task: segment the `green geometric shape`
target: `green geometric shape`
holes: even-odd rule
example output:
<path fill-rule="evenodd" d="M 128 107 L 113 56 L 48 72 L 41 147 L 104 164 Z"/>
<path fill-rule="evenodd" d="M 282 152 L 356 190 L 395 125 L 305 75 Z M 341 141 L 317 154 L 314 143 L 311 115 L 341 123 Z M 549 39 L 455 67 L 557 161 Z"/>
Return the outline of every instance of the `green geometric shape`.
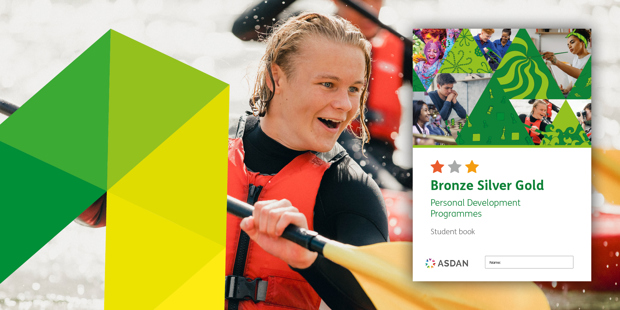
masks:
<path fill-rule="evenodd" d="M 2 241 L 0 245 L 4 250 L 0 260 L 0 283 L 5 279 L 57 234 L 99 197 L 103 194 L 105 190 L 84 181 L 0 141 L 0 162 L 11 163 L 2 166 L 2 176 L 0 180 L 0 195 L 2 202 L 0 212 L 0 233 Z"/>
<path fill-rule="evenodd" d="M 463 30 L 456 41 L 454 46 L 447 55 L 438 73 L 493 73 L 471 33 L 469 29 L 463 29 Z"/>
<path fill-rule="evenodd" d="M 0 283 L 102 195 L 116 182 L 223 90 L 227 88 L 226 84 L 186 65 L 110 30 L 52 80 L 0 126 L 0 161 L 4 163 L 0 180 L 0 232 L 4 251 L 0 263 Z M 209 146 L 211 136 L 203 135 L 204 139 L 193 139 L 197 144 Z M 180 185 L 190 180 L 178 180 Z"/>
<path fill-rule="evenodd" d="M 559 87 L 531 39 L 529 35 L 525 29 L 520 29 L 503 59 L 493 76 L 493 79 L 497 79 L 509 99 L 565 99 Z"/>
<path fill-rule="evenodd" d="M 227 84 L 207 75 L 202 72 L 112 30 L 110 61 L 110 90 L 108 170 L 108 189 L 113 185 L 183 124 L 201 109 L 208 102 L 226 88 Z M 169 89 L 176 89 L 172 93 Z"/>
<path fill-rule="evenodd" d="M 552 123 L 546 127 L 546 132 L 542 132 L 545 137 L 541 140 L 541 145 L 560 145 L 570 147 L 584 145 L 591 145 L 589 140 L 569 104 L 565 101 Z"/>
<path fill-rule="evenodd" d="M 0 141 L 13 147 L 98 187 L 103 190 L 107 190 L 108 112 L 110 53 L 110 31 L 104 35 L 30 99 L 16 112 L 0 126 Z"/>
<path fill-rule="evenodd" d="M 570 99 L 591 99 L 591 56 L 587 62 L 581 73 L 572 88 L 567 98 Z"/>
<path fill-rule="evenodd" d="M 514 108 L 507 98 L 497 80 L 493 77 L 480 97 L 469 117 L 472 127 L 466 126 L 461 130 L 457 144 L 462 145 L 527 145 L 531 144 L 531 137 L 529 142 L 523 139 L 507 139 L 508 135 L 519 137 L 527 136 L 527 133 Z M 473 137 L 469 140 L 467 137 Z"/>
<path fill-rule="evenodd" d="M 418 75 L 414 72 L 413 71 L 412 81 L 413 91 L 416 92 L 426 92 L 426 89 L 420 80 Z"/>
<path fill-rule="evenodd" d="M 519 140 L 519 132 L 513 132 L 512 135 L 511 139 L 514 140 Z"/>

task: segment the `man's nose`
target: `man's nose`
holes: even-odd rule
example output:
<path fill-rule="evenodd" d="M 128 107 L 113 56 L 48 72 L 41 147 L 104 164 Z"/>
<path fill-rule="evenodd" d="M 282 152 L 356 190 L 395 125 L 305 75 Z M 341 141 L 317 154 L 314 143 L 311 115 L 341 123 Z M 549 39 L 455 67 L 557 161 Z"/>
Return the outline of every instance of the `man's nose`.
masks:
<path fill-rule="evenodd" d="M 331 105 L 335 108 L 344 111 L 348 111 L 352 109 L 353 105 L 351 101 L 351 98 L 348 92 L 348 89 L 346 89 L 342 91 L 338 91 L 334 98 L 333 97 Z"/>

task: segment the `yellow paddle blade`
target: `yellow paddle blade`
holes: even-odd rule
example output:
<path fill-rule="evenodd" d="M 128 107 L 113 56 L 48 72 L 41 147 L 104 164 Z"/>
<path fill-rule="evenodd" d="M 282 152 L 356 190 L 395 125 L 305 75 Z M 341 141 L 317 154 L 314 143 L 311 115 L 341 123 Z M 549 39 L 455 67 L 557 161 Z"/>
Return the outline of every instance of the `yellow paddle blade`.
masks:
<path fill-rule="evenodd" d="M 549 304 L 541 290 L 535 284 L 528 282 L 500 282 L 496 283 L 486 282 L 461 283 L 453 282 L 412 282 L 412 244 L 408 242 L 401 242 L 381 243 L 360 247 L 355 247 L 334 242 L 329 242 L 324 249 L 324 255 L 331 260 L 347 268 L 352 272 L 375 306 L 378 310 L 395 309 L 434 309 L 438 310 L 501 309 L 549 309 Z"/>
<path fill-rule="evenodd" d="M 620 188 L 620 150 L 604 150 L 596 148 L 592 148 L 592 177 L 594 188 L 605 197 L 605 200 L 613 204 L 620 204 L 620 191 L 617 189 Z"/>

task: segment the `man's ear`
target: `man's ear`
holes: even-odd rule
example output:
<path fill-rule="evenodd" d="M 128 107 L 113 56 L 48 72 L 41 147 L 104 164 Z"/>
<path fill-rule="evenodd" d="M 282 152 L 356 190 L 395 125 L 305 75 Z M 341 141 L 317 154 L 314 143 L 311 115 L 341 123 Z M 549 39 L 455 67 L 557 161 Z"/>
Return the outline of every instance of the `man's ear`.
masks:
<path fill-rule="evenodd" d="M 276 64 L 272 64 L 271 67 L 271 71 L 273 79 L 273 80 L 270 79 L 267 84 L 270 90 L 271 91 L 275 94 L 280 94 L 281 92 L 281 82 L 282 82 L 284 78 L 284 74 L 281 68 Z"/>

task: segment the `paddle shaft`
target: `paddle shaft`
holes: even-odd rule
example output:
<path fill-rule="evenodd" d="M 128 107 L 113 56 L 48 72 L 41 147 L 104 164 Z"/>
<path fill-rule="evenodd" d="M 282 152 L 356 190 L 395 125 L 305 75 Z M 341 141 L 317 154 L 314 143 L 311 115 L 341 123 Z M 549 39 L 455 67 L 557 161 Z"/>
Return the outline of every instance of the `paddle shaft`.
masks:
<path fill-rule="evenodd" d="M 5 115 L 8 116 L 12 115 L 19 107 L 14 105 L 10 103 L 0 99 L 0 113 Z"/>
<path fill-rule="evenodd" d="M 592 160 L 597 163 L 601 165 L 607 169 L 607 172 L 609 172 L 614 175 L 617 179 L 620 179 L 620 168 L 614 160 L 598 152 L 592 152 Z"/>
<path fill-rule="evenodd" d="M 295 226 L 291 224 L 283 232 L 282 237 L 295 243 L 311 251 L 323 254 L 323 250 L 328 240 L 316 232 Z M 227 212 L 241 218 L 252 216 L 254 207 L 231 196 L 227 196 Z"/>

